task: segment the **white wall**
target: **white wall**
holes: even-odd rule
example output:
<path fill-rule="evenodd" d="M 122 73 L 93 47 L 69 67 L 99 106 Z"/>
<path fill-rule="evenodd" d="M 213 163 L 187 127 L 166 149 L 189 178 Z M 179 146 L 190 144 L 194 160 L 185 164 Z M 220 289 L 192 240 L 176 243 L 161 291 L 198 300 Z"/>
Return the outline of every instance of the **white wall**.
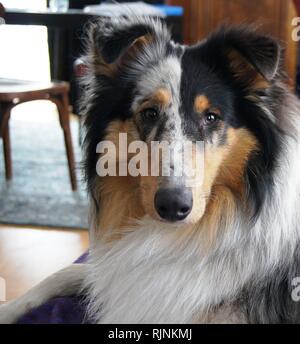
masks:
<path fill-rule="evenodd" d="M 0 45 L 1 49 L 0 60 L 0 78 L 2 77 L 29 80 L 50 80 L 50 72 L 48 51 L 47 34 L 46 27 L 38 26 L 32 26 L 4 25 L 0 25 Z M 18 8 L 24 7 L 29 8 L 40 9 L 46 7 L 46 1 L 42 0 L 2 0 L 2 2 L 5 7 Z"/>

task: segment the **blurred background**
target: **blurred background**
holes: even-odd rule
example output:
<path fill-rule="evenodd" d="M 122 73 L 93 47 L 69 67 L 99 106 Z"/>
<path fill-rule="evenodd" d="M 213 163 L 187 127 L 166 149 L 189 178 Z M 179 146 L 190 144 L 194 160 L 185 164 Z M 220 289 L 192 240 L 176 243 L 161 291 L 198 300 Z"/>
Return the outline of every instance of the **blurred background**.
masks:
<path fill-rule="evenodd" d="M 80 57 L 83 52 L 85 26 L 93 17 L 125 15 L 129 7 L 133 12 L 159 17 L 170 27 L 174 40 L 186 44 L 192 44 L 204 38 L 222 24 L 256 24 L 262 32 L 268 33 L 280 40 L 285 50 L 285 64 L 291 89 L 299 94 L 298 42 L 293 39 L 294 21 L 300 10 L 300 0 L 204 0 L 118 1 L 119 5 L 108 1 L 58 0 L 0 0 L 0 118 L 0 276 L 7 281 L 7 299 L 17 297 L 45 277 L 73 261 L 88 248 L 87 198 L 80 170 L 81 155 L 80 120 L 78 101 L 80 94 L 78 78 L 84 74 L 84 64 Z"/>

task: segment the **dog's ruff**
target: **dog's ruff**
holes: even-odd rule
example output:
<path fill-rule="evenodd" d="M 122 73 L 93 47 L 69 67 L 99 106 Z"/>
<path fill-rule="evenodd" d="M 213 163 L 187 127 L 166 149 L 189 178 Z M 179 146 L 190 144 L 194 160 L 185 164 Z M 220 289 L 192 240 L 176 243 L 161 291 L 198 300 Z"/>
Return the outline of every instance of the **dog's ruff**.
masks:
<path fill-rule="evenodd" d="M 281 51 L 279 45 L 271 38 L 244 28 L 223 29 L 195 47 L 180 46 L 171 41 L 166 27 L 159 21 L 134 17 L 130 19 L 116 19 L 94 23 L 91 28 L 87 59 L 89 73 L 84 81 L 85 89 L 83 107 L 86 116 L 85 169 L 91 204 L 90 218 L 91 244 L 87 264 L 75 265 L 51 277 L 21 298 L 0 307 L 0 323 L 12 323 L 27 311 L 42 304 L 51 297 L 79 293 L 86 296 L 87 313 L 85 318 L 94 323 L 256 323 L 300 322 L 300 305 L 292 300 L 293 278 L 300 276 L 300 177 L 300 133 L 299 100 L 287 90 L 282 72 Z M 95 172 L 99 155 L 95 153 L 98 142 L 106 139 L 115 140 L 119 132 L 126 132 L 133 140 L 138 138 L 148 143 L 154 140 L 182 140 L 187 137 L 204 141 L 208 172 L 202 189 L 193 189 L 193 209 L 186 222 L 175 224 L 161 222 L 153 208 L 153 196 L 158 188 L 177 185 L 174 180 L 117 179 L 101 178 Z M 157 123 L 143 116 L 143 108 L 150 102 L 158 111 Z M 220 117 L 213 127 L 206 124 L 205 116 L 210 112 Z"/>

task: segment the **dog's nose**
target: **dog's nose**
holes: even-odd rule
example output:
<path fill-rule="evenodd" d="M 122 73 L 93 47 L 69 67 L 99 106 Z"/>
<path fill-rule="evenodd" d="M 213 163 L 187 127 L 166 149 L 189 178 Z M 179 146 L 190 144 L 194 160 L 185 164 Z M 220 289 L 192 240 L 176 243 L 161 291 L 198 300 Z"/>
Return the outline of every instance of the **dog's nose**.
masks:
<path fill-rule="evenodd" d="M 157 211 L 161 218 L 166 220 L 172 222 L 180 221 L 184 219 L 188 216 L 192 209 L 193 203 L 193 198 L 191 190 L 186 188 L 165 188 L 163 189 L 159 189 L 156 193 L 154 201 L 156 211 Z"/>

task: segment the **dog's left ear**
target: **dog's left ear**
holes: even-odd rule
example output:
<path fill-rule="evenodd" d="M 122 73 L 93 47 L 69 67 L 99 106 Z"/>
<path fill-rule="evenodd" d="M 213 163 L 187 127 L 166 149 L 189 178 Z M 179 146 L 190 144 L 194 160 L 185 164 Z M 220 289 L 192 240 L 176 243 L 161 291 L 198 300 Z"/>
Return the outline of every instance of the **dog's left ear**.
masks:
<path fill-rule="evenodd" d="M 169 37 L 169 33 L 165 26 L 160 22 L 149 18 L 144 18 L 143 21 L 139 18 L 127 19 L 103 19 L 97 22 L 92 26 L 90 34 L 90 44 L 92 48 L 93 61 L 97 71 L 109 76 L 120 67 L 130 63 L 135 60 L 142 61 L 138 57 L 145 51 L 146 47 L 152 44 L 154 47 L 152 51 L 148 51 L 148 54 L 144 60 L 151 58 L 151 52 L 154 56 L 158 46 L 162 46 L 160 43 L 168 41 Z"/>
<path fill-rule="evenodd" d="M 281 65 L 281 48 L 277 41 L 269 36 L 257 33 L 257 32 L 251 29 L 242 27 L 242 28 L 221 29 L 212 39 L 212 41 L 218 42 L 219 48 L 221 43 L 221 49 L 229 66 L 231 72 L 235 80 L 244 87 L 253 90 L 267 89 L 270 84 L 277 76 Z"/>

